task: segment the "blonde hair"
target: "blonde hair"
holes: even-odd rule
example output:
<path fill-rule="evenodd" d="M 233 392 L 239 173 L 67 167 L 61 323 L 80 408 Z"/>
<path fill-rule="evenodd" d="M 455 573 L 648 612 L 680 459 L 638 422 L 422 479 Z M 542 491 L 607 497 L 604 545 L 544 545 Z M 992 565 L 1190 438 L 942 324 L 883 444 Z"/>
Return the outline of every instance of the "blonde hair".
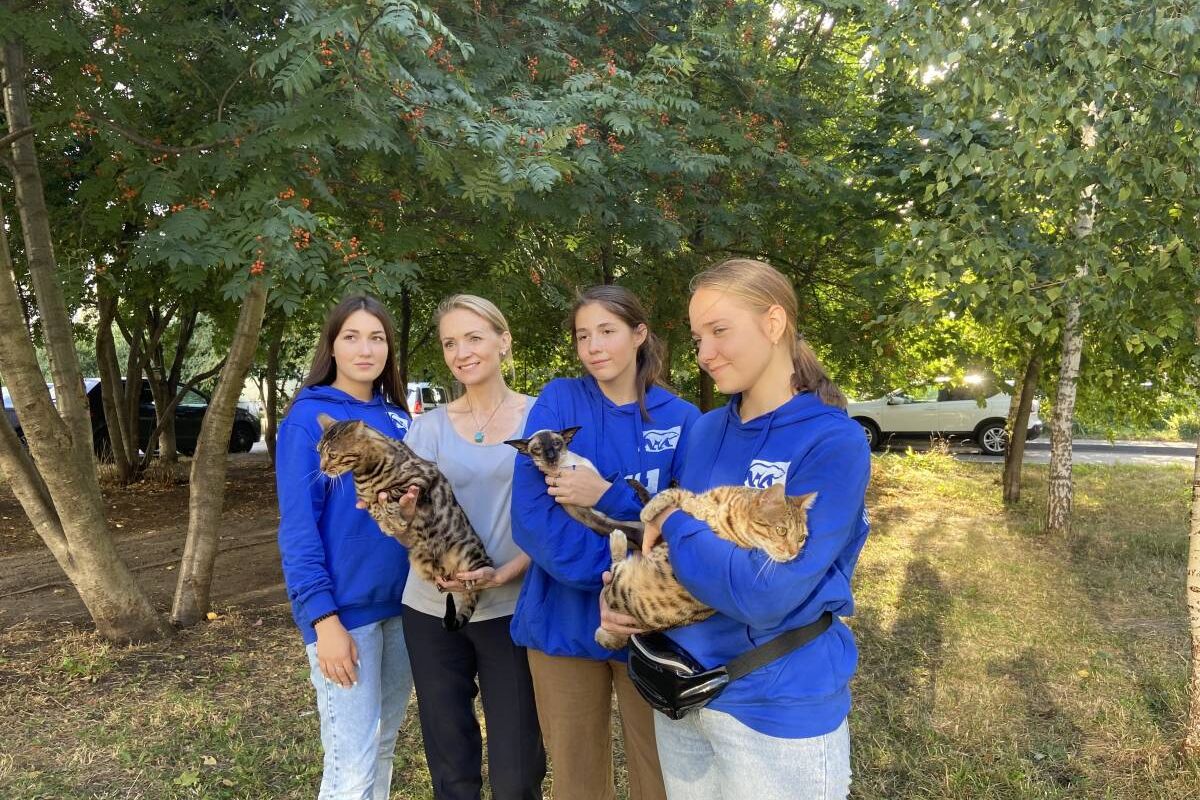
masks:
<path fill-rule="evenodd" d="M 439 303 L 434 316 L 434 325 L 439 327 L 441 321 L 444 316 L 454 310 L 464 310 L 475 314 L 485 320 L 499 336 L 508 333 L 511 339 L 511 332 L 506 317 L 494 303 L 487 299 L 476 295 L 461 293 L 446 297 Z M 506 363 L 512 364 L 513 357 L 511 343 L 509 349 L 502 354 L 501 365 Z"/>
<path fill-rule="evenodd" d="M 793 364 L 792 386 L 797 392 L 812 391 L 827 405 L 845 408 L 847 403 L 846 397 L 830 378 L 817 356 L 797 329 L 795 321 L 798 313 L 798 302 L 794 288 L 789 279 L 768 264 L 754 259 L 734 258 L 717 264 L 696 275 L 691 282 L 690 289 L 692 293 L 701 288 L 711 288 L 736 296 L 757 313 L 764 313 L 772 306 L 780 306 L 785 312 L 785 335 L 789 341 L 790 353 Z"/>

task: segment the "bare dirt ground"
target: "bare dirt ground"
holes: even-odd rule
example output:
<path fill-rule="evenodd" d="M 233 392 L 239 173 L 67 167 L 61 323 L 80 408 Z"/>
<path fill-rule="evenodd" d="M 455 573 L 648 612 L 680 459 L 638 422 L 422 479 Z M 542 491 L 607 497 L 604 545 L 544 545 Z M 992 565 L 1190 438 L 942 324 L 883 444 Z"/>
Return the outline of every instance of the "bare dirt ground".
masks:
<path fill-rule="evenodd" d="M 286 600 L 275 535 L 278 519 L 273 470 L 264 453 L 230 455 L 222 529 L 212 592 L 214 608 L 269 605 Z M 186 535 L 188 507 L 187 460 L 182 461 L 176 480 L 155 480 L 124 487 L 106 485 L 104 491 L 109 520 L 120 553 L 159 609 L 169 610 Z M 88 616 L 78 596 L 28 520 L 9 488 L 0 484 L 0 630 L 22 622 L 88 624 Z"/>

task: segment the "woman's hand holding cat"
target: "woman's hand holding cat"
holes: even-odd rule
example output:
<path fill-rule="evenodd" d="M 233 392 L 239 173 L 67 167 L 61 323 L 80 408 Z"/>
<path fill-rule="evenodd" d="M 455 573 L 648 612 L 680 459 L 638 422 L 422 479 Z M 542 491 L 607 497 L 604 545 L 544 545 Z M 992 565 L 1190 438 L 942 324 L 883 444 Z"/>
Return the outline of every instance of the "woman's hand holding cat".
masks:
<path fill-rule="evenodd" d="M 661 528 L 665 521 L 678 507 L 674 505 L 670 505 L 661 511 L 652 521 L 645 523 L 642 538 L 642 551 L 643 555 L 648 555 L 657 544 L 661 541 L 662 537 Z"/>
<path fill-rule="evenodd" d="M 600 602 L 600 627 L 610 633 L 627 636 L 644 633 L 644 629 L 637 627 L 639 621 L 631 616 L 610 610 L 601 595 Z M 605 571 L 602 576 L 602 583 L 607 586 L 613 580 L 611 571 Z"/>
<path fill-rule="evenodd" d="M 570 469 L 561 471 L 556 475 L 546 477 L 548 492 L 558 503 L 589 508 L 595 505 L 612 484 L 591 469 Z"/>
<path fill-rule="evenodd" d="M 347 689 L 355 685 L 357 678 L 356 668 L 358 663 L 357 645 L 335 614 L 318 622 L 314 628 L 317 634 L 316 651 L 320 670 L 327 679 Z"/>
<path fill-rule="evenodd" d="M 498 580 L 498 571 L 493 567 L 488 566 L 472 571 L 463 571 L 456 573 L 454 580 L 446 580 L 439 576 L 434 579 L 440 590 L 447 592 L 461 592 L 467 590 L 466 582 L 474 580 L 473 590 L 481 590 L 500 585 L 505 581 Z"/>
<path fill-rule="evenodd" d="M 475 580 L 475 590 L 494 588 L 508 583 L 524 574 L 530 562 L 529 555 L 521 554 L 497 568 L 485 567 L 478 570 L 457 573 L 455 581 L 445 581 L 440 578 L 436 579 L 437 586 L 444 591 L 461 591 L 465 589 L 464 581 Z"/>
<path fill-rule="evenodd" d="M 398 500 L 399 512 L 402 518 L 411 522 L 416 513 L 416 504 L 420 494 L 420 488 L 414 485 L 409 487 L 404 495 Z M 377 499 L 379 504 L 384 505 L 388 502 L 389 496 L 388 492 L 380 492 Z M 356 508 L 366 510 L 369 506 L 363 501 L 359 499 L 356 503 Z"/>

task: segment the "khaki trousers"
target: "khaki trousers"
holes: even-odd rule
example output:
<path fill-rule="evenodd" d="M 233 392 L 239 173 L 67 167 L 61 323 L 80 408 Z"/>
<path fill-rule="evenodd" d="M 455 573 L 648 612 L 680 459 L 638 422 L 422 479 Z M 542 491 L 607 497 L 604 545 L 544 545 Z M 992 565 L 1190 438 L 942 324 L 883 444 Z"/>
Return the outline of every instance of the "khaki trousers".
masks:
<path fill-rule="evenodd" d="M 615 800 L 611 731 L 612 694 L 615 688 L 622 725 L 630 800 L 665 800 L 666 796 L 657 752 L 652 709 L 635 690 L 623 662 L 552 656 L 529 648 L 528 655 L 539 721 L 553 776 L 552 800 Z"/>

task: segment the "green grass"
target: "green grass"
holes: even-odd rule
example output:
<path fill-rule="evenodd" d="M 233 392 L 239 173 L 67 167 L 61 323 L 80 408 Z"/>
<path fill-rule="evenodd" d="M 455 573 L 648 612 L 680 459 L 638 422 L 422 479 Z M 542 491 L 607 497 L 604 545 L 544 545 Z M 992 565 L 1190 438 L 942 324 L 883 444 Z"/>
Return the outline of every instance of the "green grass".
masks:
<path fill-rule="evenodd" d="M 852 622 L 861 650 L 852 719 L 854 798 L 1182 798 L 1200 795 L 1200 765 L 1177 755 L 1185 713 L 1188 641 L 1183 586 L 1190 471 L 1174 467 L 1077 467 L 1076 533 L 1060 541 L 1042 536 L 1045 470 L 1027 467 L 1026 499 L 1013 510 L 999 504 L 999 468 L 930 454 L 878 458 L 870 497 L 874 528 L 855 578 L 858 612 Z M 283 607 L 229 614 L 164 643 L 119 649 L 74 629 L 44 630 L 25 625 L 0 634 L 0 798 L 312 798 L 320 776 L 317 724 L 301 646 Z M 431 797 L 414 714 L 402 732 L 393 798 Z"/>

